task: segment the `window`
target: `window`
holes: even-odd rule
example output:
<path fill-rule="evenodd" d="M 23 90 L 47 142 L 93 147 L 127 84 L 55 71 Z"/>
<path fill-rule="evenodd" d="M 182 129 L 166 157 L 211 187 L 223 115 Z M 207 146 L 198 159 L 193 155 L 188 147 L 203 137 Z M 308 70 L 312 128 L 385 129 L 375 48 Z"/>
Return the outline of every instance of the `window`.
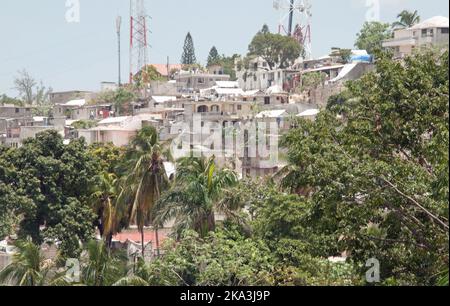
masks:
<path fill-rule="evenodd" d="M 425 37 L 427 34 L 427 29 L 422 29 L 422 37 Z"/>
<path fill-rule="evenodd" d="M 237 105 L 237 109 L 240 110 L 242 110 L 242 105 Z"/>
<path fill-rule="evenodd" d="M 207 113 L 209 110 L 208 106 L 202 105 L 204 106 L 199 106 L 197 110 L 198 113 Z"/>
<path fill-rule="evenodd" d="M 15 113 L 19 113 L 20 111 L 19 107 L 18 109 L 17 107 L 15 110 Z"/>
<path fill-rule="evenodd" d="M 246 102 L 247 100 L 246 96 L 244 99 L 243 97 L 243 101 Z"/>
<path fill-rule="evenodd" d="M 449 28 L 441 28 L 441 33 L 444 34 L 449 34 Z"/>
<path fill-rule="evenodd" d="M 270 105 L 270 97 L 264 97 L 264 104 L 266 105 Z"/>

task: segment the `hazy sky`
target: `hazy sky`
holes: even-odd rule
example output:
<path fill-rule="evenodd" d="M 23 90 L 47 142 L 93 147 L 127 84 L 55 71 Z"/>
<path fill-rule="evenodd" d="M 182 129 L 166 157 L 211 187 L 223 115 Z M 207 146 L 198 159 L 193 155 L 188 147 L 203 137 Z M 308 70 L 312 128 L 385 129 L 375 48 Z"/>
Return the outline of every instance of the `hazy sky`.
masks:
<path fill-rule="evenodd" d="M 85 90 L 98 90 L 102 81 L 117 81 L 117 43 L 114 23 L 117 15 L 122 15 L 124 19 L 122 34 L 122 79 L 126 79 L 129 71 L 128 64 L 129 0 L 80 0 L 80 23 L 70 23 L 66 22 L 66 0 L 0 0 L 0 94 L 6 93 L 14 96 L 13 79 L 19 69 L 25 69 L 37 79 L 52 87 L 56 91 L 76 89 Z M 204 63 L 212 45 L 217 46 L 219 52 L 229 55 L 236 53 L 244 54 L 251 39 L 265 22 L 274 32 L 277 28 L 280 13 L 273 9 L 272 0 L 146 0 L 148 13 L 152 17 L 149 55 L 151 63 L 165 63 L 168 55 L 172 63 L 179 62 L 186 33 L 190 31 L 193 36 L 198 60 Z M 327 55 L 333 46 L 352 48 L 356 34 L 365 20 L 368 10 L 365 0 L 311 0 L 313 15 L 312 27 L 314 56 Z M 423 19 L 437 15 L 448 16 L 449 5 L 447 0 L 380 0 L 380 21 L 391 22 L 402 9 L 418 10 Z"/>

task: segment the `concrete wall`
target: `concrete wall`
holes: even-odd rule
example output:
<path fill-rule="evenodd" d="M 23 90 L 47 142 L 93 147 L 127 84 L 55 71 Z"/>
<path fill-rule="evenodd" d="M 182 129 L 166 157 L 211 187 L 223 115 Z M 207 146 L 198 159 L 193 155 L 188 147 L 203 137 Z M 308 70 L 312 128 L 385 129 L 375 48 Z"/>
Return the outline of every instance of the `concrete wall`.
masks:
<path fill-rule="evenodd" d="M 210 88 L 216 85 L 215 82 L 218 81 L 230 81 L 230 75 L 223 75 L 205 74 L 201 73 L 197 74 L 193 73 L 194 74 L 183 74 L 175 76 L 178 83 L 184 88 L 190 88 L 196 90 L 205 89 Z"/>
<path fill-rule="evenodd" d="M 3 118 L 15 118 L 32 117 L 32 108 L 30 107 L 25 107 L 5 106 L 0 106 L 0 117 Z"/>
<path fill-rule="evenodd" d="M 150 84 L 150 90 L 149 88 L 150 95 L 154 95 L 159 96 L 157 95 L 164 96 L 174 96 L 178 95 L 183 87 L 183 84 L 177 83 L 172 83 L 157 81 L 152 81 Z"/>
<path fill-rule="evenodd" d="M 55 92 L 50 94 L 50 99 L 52 103 L 57 104 L 65 103 L 72 100 L 81 99 L 91 100 L 93 96 L 93 92 L 79 91 L 69 91 L 67 92 Z"/>

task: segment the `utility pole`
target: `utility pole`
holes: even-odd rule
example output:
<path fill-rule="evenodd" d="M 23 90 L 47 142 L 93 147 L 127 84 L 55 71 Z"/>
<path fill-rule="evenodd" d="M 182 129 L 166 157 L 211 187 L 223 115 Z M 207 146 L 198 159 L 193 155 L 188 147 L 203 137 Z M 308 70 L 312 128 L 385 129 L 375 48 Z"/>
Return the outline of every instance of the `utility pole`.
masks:
<path fill-rule="evenodd" d="M 116 20 L 116 26 L 118 42 L 118 85 L 120 88 L 122 84 L 121 83 L 121 26 L 122 20 L 121 16 L 118 16 Z"/>

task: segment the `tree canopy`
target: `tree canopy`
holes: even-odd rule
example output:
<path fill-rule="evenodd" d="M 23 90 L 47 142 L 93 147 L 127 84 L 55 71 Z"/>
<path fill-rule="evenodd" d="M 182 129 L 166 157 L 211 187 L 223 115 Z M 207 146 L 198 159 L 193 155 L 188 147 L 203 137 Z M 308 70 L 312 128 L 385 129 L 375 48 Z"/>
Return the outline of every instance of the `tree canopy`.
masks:
<path fill-rule="evenodd" d="M 249 46 L 249 56 L 255 56 L 263 58 L 268 64 L 270 70 L 281 68 L 287 68 L 293 64 L 295 60 L 302 56 L 303 52 L 304 51 L 299 43 L 292 37 L 275 34 L 268 32 L 266 28 L 264 28 L 256 34 Z"/>
<path fill-rule="evenodd" d="M 197 61 L 195 53 L 195 49 L 193 39 L 190 32 L 188 32 L 185 39 L 182 56 L 181 59 L 181 64 L 186 65 L 193 65 L 197 63 Z"/>
<path fill-rule="evenodd" d="M 215 65 L 220 65 L 221 59 L 221 58 L 216 47 L 214 46 L 213 46 L 210 51 L 207 60 L 207 67 L 209 67 Z"/>
<path fill-rule="evenodd" d="M 368 54 L 372 54 L 377 50 L 381 49 L 383 41 L 390 38 L 392 34 L 390 29 L 390 25 L 385 23 L 377 22 L 365 22 L 361 31 L 357 34 L 357 38 L 355 43 L 355 47 L 362 50 L 367 50 Z"/>
<path fill-rule="evenodd" d="M 2 155 L 2 164 L 7 168 L 3 172 L 2 182 L 12 187 L 7 188 L 7 199 L 0 199 L 0 205 L 14 205 L 11 209 L 20 219 L 19 236 L 25 238 L 32 237 L 34 242 L 39 244 L 44 241 L 61 242 L 61 249 L 64 255 L 77 257 L 81 247 L 80 242 L 89 240 L 93 232 L 94 214 L 88 202 L 88 198 L 96 171 L 96 166 L 93 159 L 86 152 L 86 146 L 83 139 L 73 141 L 65 147 L 62 137 L 55 131 L 50 130 L 38 134 L 35 139 L 26 139 L 21 148 L 7 151 Z M 19 202 L 9 202 L 10 197 L 14 197 Z"/>
<path fill-rule="evenodd" d="M 413 13 L 407 10 L 403 10 L 397 17 L 399 20 L 393 23 L 392 27 L 398 29 L 409 28 L 420 22 L 421 18 L 419 15 L 417 10 L 416 9 Z"/>
<path fill-rule="evenodd" d="M 444 54 L 430 52 L 407 58 L 404 63 L 394 61 L 387 55 L 382 55 L 377 62 L 377 70 L 366 75 L 360 80 L 349 83 L 344 103 L 337 103 L 327 111 L 322 112 L 316 122 L 299 120 L 298 127 L 285 136 L 284 143 L 288 148 L 290 165 L 282 182 L 284 187 L 300 196 L 310 234 L 316 233 L 312 245 L 326 247 L 322 250 L 316 247 L 315 251 L 324 254 L 347 252 L 353 260 L 362 263 L 371 258 L 377 258 L 382 263 L 382 273 L 386 284 L 433 284 L 440 272 L 448 270 L 448 127 L 448 51 Z M 308 240 L 301 236 L 303 245 Z"/>

